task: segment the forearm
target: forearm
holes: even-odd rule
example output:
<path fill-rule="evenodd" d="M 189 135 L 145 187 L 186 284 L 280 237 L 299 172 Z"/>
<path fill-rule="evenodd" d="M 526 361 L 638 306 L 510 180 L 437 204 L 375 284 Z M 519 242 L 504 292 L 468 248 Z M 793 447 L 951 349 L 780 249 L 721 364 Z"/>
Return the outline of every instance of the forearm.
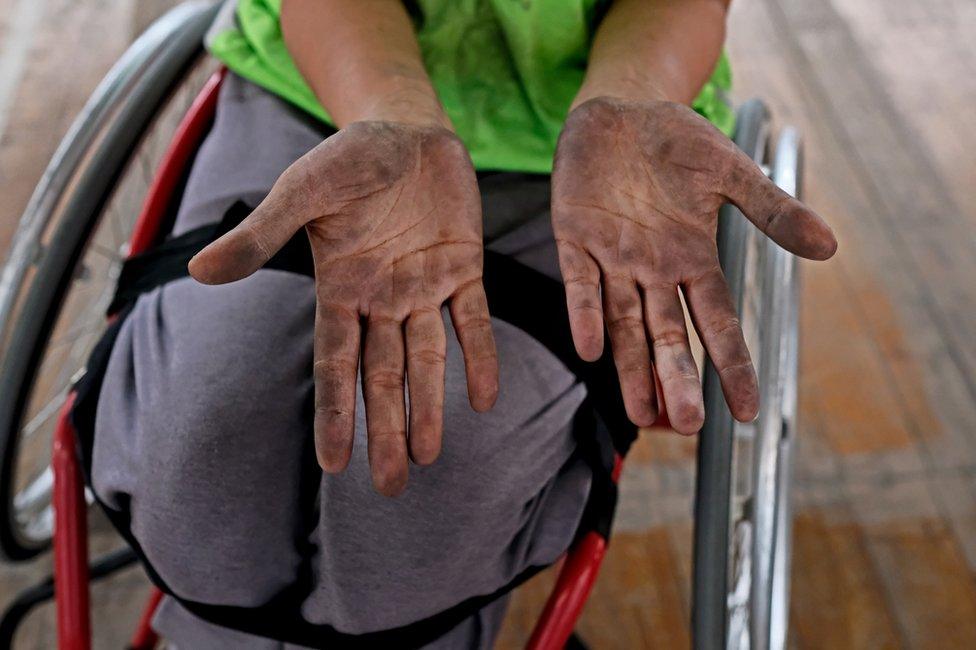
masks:
<path fill-rule="evenodd" d="M 595 97 L 608 96 L 630 99 L 658 99 L 690 104 L 709 77 L 720 54 L 725 35 L 726 0 L 616 0 L 598 28 L 591 51 L 585 80 L 574 102 L 573 107 Z"/>
<path fill-rule="evenodd" d="M 299 70 L 323 106 L 340 128 L 356 121 L 373 120 L 451 127 L 425 70 L 410 18 L 399 0 L 283 0 L 281 22 L 284 40 Z"/>

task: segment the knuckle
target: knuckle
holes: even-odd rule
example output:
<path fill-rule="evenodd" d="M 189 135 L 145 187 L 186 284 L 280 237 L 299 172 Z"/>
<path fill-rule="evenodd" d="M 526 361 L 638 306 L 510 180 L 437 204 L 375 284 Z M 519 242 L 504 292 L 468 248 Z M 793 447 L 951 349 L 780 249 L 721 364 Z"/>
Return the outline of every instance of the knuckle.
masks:
<path fill-rule="evenodd" d="M 479 297 L 469 296 L 461 297 L 460 295 L 454 304 L 453 316 L 456 321 L 464 324 L 473 323 L 475 324 L 489 321 L 487 306 Z"/>
<path fill-rule="evenodd" d="M 596 274 L 578 274 L 563 276 L 564 285 L 569 286 L 577 286 L 584 289 L 591 288 L 599 288 L 599 282 L 595 275 Z"/>
<path fill-rule="evenodd" d="M 404 428 L 396 427 L 374 427 L 367 432 L 370 440 L 374 445 L 378 443 L 386 443 L 390 441 L 396 444 L 398 439 L 405 438 L 406 432 Z M 389 458 L 389 454 L 382 454 L 377 462 L 381 465 L 384 465 L 395 461 L 385 460 Z"/>
<path fill-rule="evenodd" d="M 711 336 L 718 337 L 730 332 L 733 334 L 741 334 L 740 320 L 736 317 L 728 317 L 726 318 L 718 320 L 708 325 L 708 332 Z"/>
<path fill-rule="evenodd" d="M 317 378 L 324 378 L 339 374 L 350 374 L 355 373 L 357 366 L 357 361 L 353 358 L 337 356 L 331 356 L 323 359 L 316 360 L 313 365 L 313 376 Z"/>
<path fill-rule="evenodd" d="M 446 360 L 445 354 L 439 350 L 428 348 L 410 351 L 407 356 L 408 362 L 412 362 L 427 365 L 437 365 L 444 364 Z"/>
<path fill-rule="evenodd" d="M 643 319 L 635 314 L 624 314 L 616 316 L 607 319 L 607 327 L 613 331 L 618 331 L 622 334 L 643 328 Z"/>
<path fill-rule="evenodd" d="M 655 348 L 663 348 L 683 346 L 687 343 L 686 333 L 678 329 L 670 329 L 653 333 L 652 337 Z"/>
<path fill-rule="evenodd" d="M 274 253 L 273 247 L 269 241 L 260 221 L 253 223 L 251 227 L 246 228 L 243 233 L 250 246 L 257 254 L 264 261 L 270 260 Z"/>
<path fill-rule="evenodd" d="M 459 319 L 457 324 L 459 329 L 459 336 L 470 341 L 493 336 L 490 318 L 486 315 L 479 314 L 471 317 Z"/>
<path fill-rule="evenodd" d="M 371 329 L 378 329 L 382 330 L 383 328 L 396 329 L 400 329 L 400 320 L 392 313 L 393 309 L 389 304 L 378 303 L 371 306 L 371 312 L 369 318 L 368 327 Z"/>
<path fill-rule="evenodd" d="M 723 376 L 729 373 L 735 373 L 742 370 L 749 370 L 754 374 L 753 364 L 752 364 L 751 360 L 744 361 L 728 364 L 719 369 L 719 374 Z"/>
<path fill-rule="evenodd" d="M 365 377 L 365 381 L 368 387 L 373 390 L 402 390 L 404 386 L 404 378 L 403 373 L 391 370 L 374 370 L 367 373 Z"/>
<path fill-rule="evenodd" d="M 578 301 L 569 308 L 570 313 L 579 312 L 584 312 L 591 311 L 601 315 L 602 309 L 599 305 L 589 301 Z"/>
<path fill-rule="evenodd" d="M 676 366 L 661 374 L 661 381 L 668 383 L 682 382 L 680 383 L 691 382 L 698 383 L 699 379 L 696 367 L 685 364 L 679 364 Z"/>
<path fill-rule="evenodd" d="M 420 304 L 414 306 L 411 314 L 407 322 L 409 326 L 417 327 L 419 325 L 426 327 L 435 326 L 442 322 L 442 316 L 441 309 L 439 304 Z"/>
<path fill-rule="evenodd" d="M 355 309 L 345 304 L 331 300 L 332 296 L 332 289 L 318 282 L 317 288 L 317 300 L 318 312 L 323 319 L 342 321 L 347 321 L 343 324 L 359 325 L 359 317 Z"/>
<path fill-rule="evenodd" d="M 331 424 L 342 423 L 342 419 L 348 419 L 351 414 L 349 410 L 341 408 L 333 404 L 328 404 L 322 403 L 315 406 L 314 414 L 316 419 L 328 425 Z"/>

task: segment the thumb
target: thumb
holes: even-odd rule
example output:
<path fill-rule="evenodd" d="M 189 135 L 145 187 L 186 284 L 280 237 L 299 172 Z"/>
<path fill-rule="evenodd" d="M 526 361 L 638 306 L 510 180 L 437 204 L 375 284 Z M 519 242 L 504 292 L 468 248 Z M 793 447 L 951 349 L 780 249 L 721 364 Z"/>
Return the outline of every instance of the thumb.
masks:
<path fill-rule="evenodd" d="M 730 177 L 726 195 L 753 224 L 783 248 L 799 256 L 814 260 L 826 260 L 833 256 L 837 248 L 837 241 L 831 229 L 823 219 L 801 202 L 784 191 L 768 178 L 754 162 L 743 154 L 738 160 L 738 169 Z"/>
<path fill-rule="evenodd" d="M 222 284 L 246 278 L 265 265 L 291 238 L 305 223 L 297 207 L 279 199 L 276 192 L 272 190 L 271 194 L 246 218 L 237 226 L 207 246 L 190 260 L 188 266 L 190 275 L 203 284 Z"/>

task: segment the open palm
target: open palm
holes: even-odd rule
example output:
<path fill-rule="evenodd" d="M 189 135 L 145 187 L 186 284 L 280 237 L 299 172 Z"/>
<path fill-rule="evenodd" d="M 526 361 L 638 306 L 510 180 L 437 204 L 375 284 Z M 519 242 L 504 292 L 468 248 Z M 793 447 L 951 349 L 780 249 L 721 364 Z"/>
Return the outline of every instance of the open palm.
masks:
<path fill-rule="evenodd" d="M 637 102 L 600 98 L 583 103 L 570 114 L 558 144 L 553 175 L 552 217 L 574 339 L 580 357 L 594 361 L 602 352 L 605 321 L 630 420 L 640 426 L 650 425 L 656 417 L 654 370 L 659 378 L 670 422 L 677 431 L 690 434 L 701 427 L 704 415 L 701 385 L 689 343 L 679 291 L 684 295 L 696 330 L 717 370 L 732 414 L 739 420 L 752 420 L 758 411 L 757 380 L 718 258 L 716 235 L 718 208 L 731 201 L 765 234 L 791 252 L 812 259 L 828 259 L 837 247 L 831 229 L 811 210 L 776 187 L 729 139 L 689 108 L 669 102 Z"/>
<path fill-rule="evenodd" d="M 315 266 L 317 306 L 314 349 L 315 405 L 314 427 L 318 460 L 327 471 L 342 471 L 350 458 L 354 436 L 356 381 L 361 357 L 370 460 L 375 487 L 384 494 L 397 494 L 407 482 L 408 456 L 418 463 L 431 463 L 439 454 L 442 430 L 446 337 L 441 307 L 448 304 L 465 360 L 471 405 L 477 410 L 489 409 L 497 397 L 497 361 L 482 281 L 481 202 L 468 154 L 458 139 L 444 129 L 364 121 L 346 127 L 294 163 L 280 178 L 265 201 L 239 226 L 204 250 L 191 263 L 192 276 L 208 284 L 238 280 L 257 270 L 304 225 L 310 242 Z M 405 375 L 411 400 L 408 429 L 404 390 Z"/>

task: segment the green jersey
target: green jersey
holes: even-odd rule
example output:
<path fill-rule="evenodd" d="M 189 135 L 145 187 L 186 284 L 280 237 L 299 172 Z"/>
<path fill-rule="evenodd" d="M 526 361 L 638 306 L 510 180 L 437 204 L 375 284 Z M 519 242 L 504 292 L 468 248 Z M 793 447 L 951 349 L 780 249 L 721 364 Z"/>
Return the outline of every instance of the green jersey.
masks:
<path fill-rule="evenodd" d="M 592 39 L 607 0 L 418 0 L 406 3 L 415 21 L 416 33 L 424 63 L 439 98 L 478 169 L 550 173 L 556 142 L 570 105 L 583 80 Z M 232 70 L 328 123 L 330 118 L 300 74 L 283 42 L 279 21 L 281 0 L 238 0 L 235 21 L 212 35 L 209 50 Z M 730 69 L 724 54 L 692 107 L 729 134 L 735 117 L 725 97 L 731 82 Z"/>

